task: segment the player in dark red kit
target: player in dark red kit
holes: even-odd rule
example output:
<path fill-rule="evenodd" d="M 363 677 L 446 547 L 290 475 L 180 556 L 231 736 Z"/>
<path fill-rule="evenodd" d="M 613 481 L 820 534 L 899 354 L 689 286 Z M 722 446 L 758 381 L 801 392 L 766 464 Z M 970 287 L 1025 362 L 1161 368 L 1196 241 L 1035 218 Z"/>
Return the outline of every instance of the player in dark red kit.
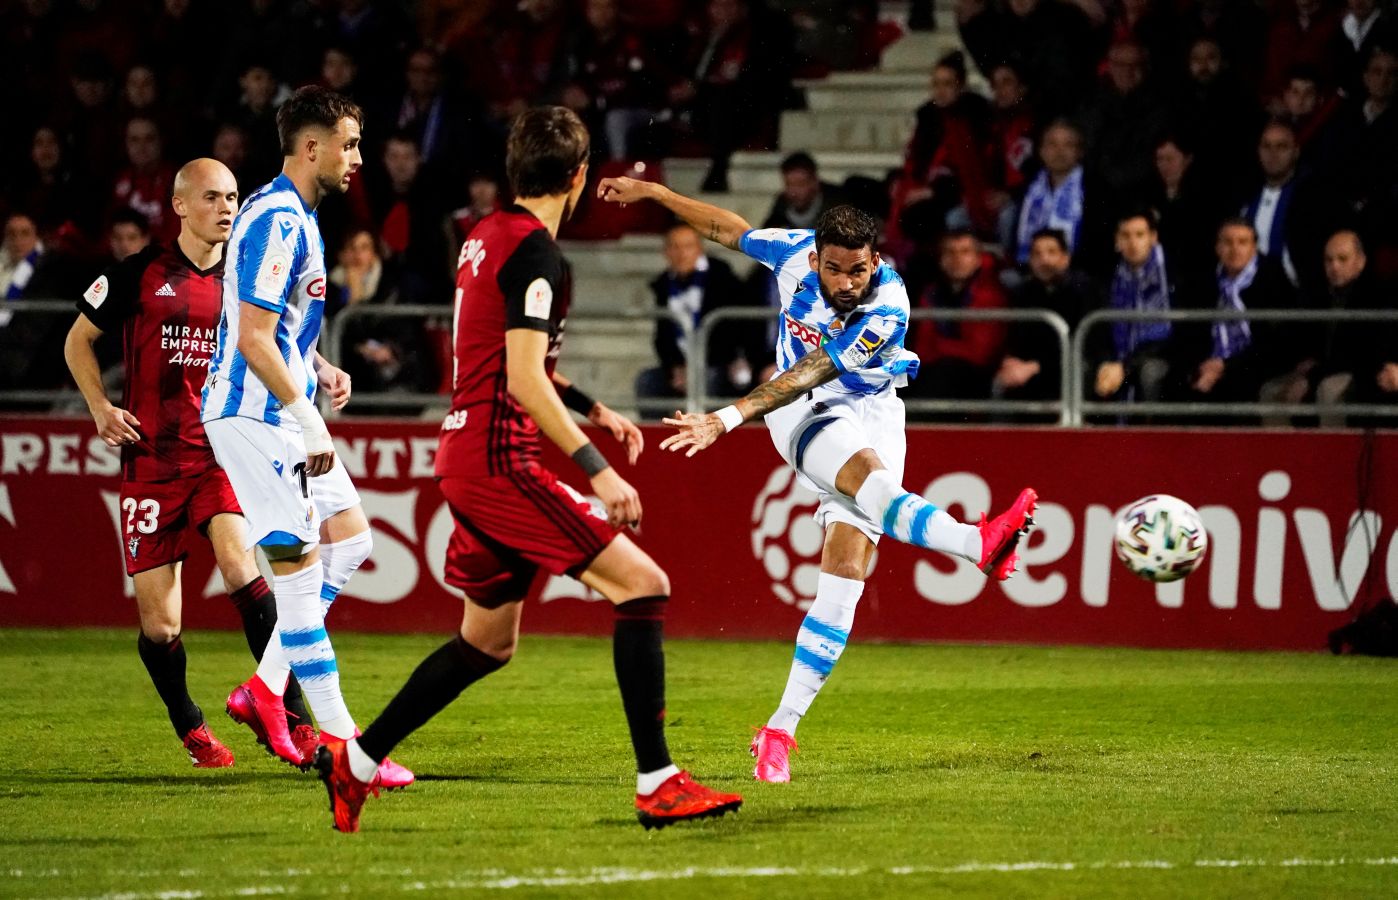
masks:
<path fill-rule="evenodd" d="M 630 421 L 589 398 L 554 371 L 569 305 L 569 272 L 554 237 L 561 222 L 572 213 L 585 186 L 589 145 L 587 131 L 575 114 L 558 106 L 525 111 L 515 122 L 507 143 L 507 171 L 517 204 L 482 220 L 472 231 L 460 253 L 455 308 L 453 409 L 444 422 L 435 470 L 456 522 L 446 561 L 447 580 L 466 593 L 461 633 L 424 660 L 382 714 L 355 740 L 331 743 L 319 750 L 316 763 L 329 792 L 336 829 L 354 832 L 379 764 L 400 741 L 453 701 L 466 687 L 506 664 L 518 640 L 522 601 L 539 570 L 573 575 L 615 603 L 614 665 L 637 762 L 636 814 L 647 828 L 737 810 L 743 798 L 701 786 L 671 763 L 665 739 L 663 622 L 670 584 L 664 571 L 621 530 L 640 521 L 642 510 L 637 492 L 610 466 L 569 415 L 572 408 L 621 441 L 632 464 L 642 450 L 642 435 Z M 606 509 L 605 518 L 540 463 L 540 431 L 580 465 Z"/>
<path fill-rule="evenodd" d="M 214 768 L 234 765 L 234 756 L 212 733 L 186 687 L 186 656 L 181 637 L 180 571 L 191 526 L 210 539 L 224 583 L 240 614 L 250 648 L 259 659 L 276 622 L 274 599 L 246 545 L 246 526 L 228 479 L 215 461 L 200 420 L 200 396 L 214 345 L 222 295 L 223 248 L 237 207 L 237 185 L 230 171 L 215 159 L 197 159 L 182 167 L 175 180 L 172 205 L 182 224 L 177 240 L 170 247 L 150 246 L 106 270 L 83 295 L 65 345 L 65 357 L 106 444 L 121 448 L 120 526 L 126 573 L 133 576 L 141 625 L 137 650 L 195 767 Z M 121 407 L 107 401 L 93 344 L 103 333 L 116 331 L 122 336 L 126 375 Z M 314 745 L 317 738 L 298 691 L 286 703 L 298 741 Z"/>

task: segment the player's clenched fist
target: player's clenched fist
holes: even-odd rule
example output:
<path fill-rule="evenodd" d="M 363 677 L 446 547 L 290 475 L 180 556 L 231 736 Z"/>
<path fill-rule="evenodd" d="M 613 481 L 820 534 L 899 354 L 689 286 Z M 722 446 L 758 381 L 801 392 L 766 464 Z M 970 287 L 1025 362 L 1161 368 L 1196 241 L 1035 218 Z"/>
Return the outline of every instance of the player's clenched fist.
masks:
<path fill-rule="evenodd" d="M 724 423 L 716 414 L 706 414 L 684 413 L 677 411 L 673 418 L 663 418 L 663 424 L 672 426 L 678 429 L 678 433 L 667 438 L 660 444 L 660 448 L 675 452 L 687 448 L 686 457 L 691 457 L 714 443 L 726 430 Z"/>
<path fill-rule="evenodd" d="M 598 196 L 602 201 L 625 204 L 654 198 L 662 186 L 655 183 L 621 176 L 601 179 L 598 186 Z"/>
<path fill-rule="evenodd" d="M 606 508 L 609 524 L 613 527 L 620 527 L 626 525 L 639 525 L 642 514 L 641 504 L 638 492 L 613 469 L 609 467 L 591 478 L 590 482 L 593 491 Z"/>

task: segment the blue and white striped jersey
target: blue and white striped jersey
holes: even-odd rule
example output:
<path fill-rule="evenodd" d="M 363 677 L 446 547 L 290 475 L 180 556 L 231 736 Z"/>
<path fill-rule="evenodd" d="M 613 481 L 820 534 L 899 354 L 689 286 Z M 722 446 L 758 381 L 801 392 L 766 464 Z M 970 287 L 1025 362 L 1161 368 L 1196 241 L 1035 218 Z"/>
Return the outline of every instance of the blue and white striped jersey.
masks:
<path fill-rule="evenodd" d="M 821 294 L 818 275 L 809 265 L 809 254 L 816 248 L 813 229 L 762 229 L 747 231 L 740 240 L 740 250 L 775 272 L 782 302 L 782 319 L 778 332 L 776 355 L 778 371 L 785 371 L 812 350 L 820 347 L 831 357 L 841 376 L 824 387 L 840 392 L 858 394 L 877 394 L 890 387 L 902 387 L 918 372 L 919 358 L 903 346 L 908 327 L 910 304 L 902 278 L 888 265 L 881 263 L 873 276 L 873 287 L 863 303 L 841 318 Z"/>
<path fill-rule="evenodd" d="M 306 397 L 315 398 L 314 356 L 323 318 L 326 283 L 324 247 L 315 212 L 308 208 L 285 173 L 248 197 L 236 218 L 225 250 L 222 313 L 217 332 L 217 345 L 202 395 L 202 422 L 241 415 L 298 432 L 300 427 L 293 417 L 282 415 L 282 405 L 251 370 L 237 348 L 242 304 L 251 304 L 280 314 L 275 340 L 296 382 L 304 384 Z"/>

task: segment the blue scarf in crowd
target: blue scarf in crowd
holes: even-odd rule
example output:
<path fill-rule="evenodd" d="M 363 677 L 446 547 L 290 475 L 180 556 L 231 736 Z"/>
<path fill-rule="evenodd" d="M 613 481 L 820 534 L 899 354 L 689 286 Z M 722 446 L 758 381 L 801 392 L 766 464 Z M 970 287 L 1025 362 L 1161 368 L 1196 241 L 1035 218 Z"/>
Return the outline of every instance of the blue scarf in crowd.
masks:
<path fill-rule="evenodd" d="M 1251 325 L 1247 320 L 1215 321 L 1213 328 L 1213 357 L 1226 360 L 1246 350 L 1251 344 Z M 1257 274 L 1259 257 L 1255 255 L 1239 275 L 1229 278 L 1220 267 L 1218 274 L 1219 295 L 1217 309 L 1245 311 L 1247 308 L 1241 296 L 1242 292 L 1251 286 Z"/>
<path fill-rule="evenodd" d="M 1027 263 L 1034 234 L 1044 228 L 1057 229 L 1065 235 L 1070 253 L 1075 248 L 1083 215 L 1084 198 L 1083 187 L 1083 168 L 1079 166 L 1073 170 L 1056 190 L 1051 187 L 1048 172 L 1042 169 L 1031 184 L 1025 194 L 1017 238 L 1017 262 L 1022 265 Z"/>
<path fill-rule="evenodd" d="M 1113 310 L 1166 311 L 1171 309 L 1168 280 L 1163 249 L 1158 243 L 1139 271 L 1134 270 L 1124 259 L 1118 262 L 1111 285 L 1111 306 Z M 1125 360 L 1142 344 L 1167 340 L 1171 333 L 1171 323 L 1166 321 L 1130 322 L 1118 321 L 1113 323 L 1113 336 L 1117 360 Z"/>

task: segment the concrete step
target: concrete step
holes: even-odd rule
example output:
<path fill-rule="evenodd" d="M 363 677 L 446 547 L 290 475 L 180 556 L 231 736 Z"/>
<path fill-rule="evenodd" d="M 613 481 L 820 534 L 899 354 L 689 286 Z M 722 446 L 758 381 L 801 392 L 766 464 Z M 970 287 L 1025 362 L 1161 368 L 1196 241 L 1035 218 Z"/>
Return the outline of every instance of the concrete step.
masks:
<path fill-rule="evenodd" d="M 634 383 L 638 372 L 657 365 L 652 344 L 654 324 L 648 319 L 614 319 L 601 322 L 589 319 L 575 319 L 570 321 L 559 362 L 559 370 L 598 400 L 628 415 L 634 414 L 635 401 Z"/>
<path fill-rule="evenodd" d="M 853 175 L 883 178 L 888 169 L 900 166 L 902 158 L 901 149 L 884 151 L 831 151 L 815 154 L 823 179 L 838 183 Z M 784 154 L 773 152 L 741 152 L 734 155 L 730 164 L 729 183 L 732 190 L 740 192 L 765 192 L 773 196 L 782 186 L 779 166 Z M 708 169 L 707 160 L 685 160 L 673 159 L 666 162 L 669 185 L 682 194 L 692 194 L 702 181 Z"/>
<path fill-rule="evenodd" d="M 564 241 L 559 243 L 577 278 L 637 277 L 646 282 L 662 271 L 665 265 L 662 235 L 628 235 L 617 241 L 593 242 Z M 711 257 L 725 260 L 741 275 L 745 275 L 755 263 L 745 255 L 711 242 L 704 242 L 705 253 Z M 722 195 L 715 195 L 721 200 Z"/>
<path fill-rule="evenodd" d="M 915 121 L 911 112 L 877 111 L 839 113 L 824 111 L 789 111 L 782 114 L 780 137 L 783 150 L 804 149 L 819 158 L 827 151 L 902 151 L 912 133 Z"/>
<path fill-rule="evenodd" d="M 934 63 L 946 54 L 965 48 L 957 31 L 952 27 L 941 31 L 925 32 L 909 32 L 885 50 L 880 60 L 879 70 L 886 72 L 903 71 L 919 73 L 929 78 Z M 949 24 L 954 23 L 954 15 L 946 20 Z"/>

